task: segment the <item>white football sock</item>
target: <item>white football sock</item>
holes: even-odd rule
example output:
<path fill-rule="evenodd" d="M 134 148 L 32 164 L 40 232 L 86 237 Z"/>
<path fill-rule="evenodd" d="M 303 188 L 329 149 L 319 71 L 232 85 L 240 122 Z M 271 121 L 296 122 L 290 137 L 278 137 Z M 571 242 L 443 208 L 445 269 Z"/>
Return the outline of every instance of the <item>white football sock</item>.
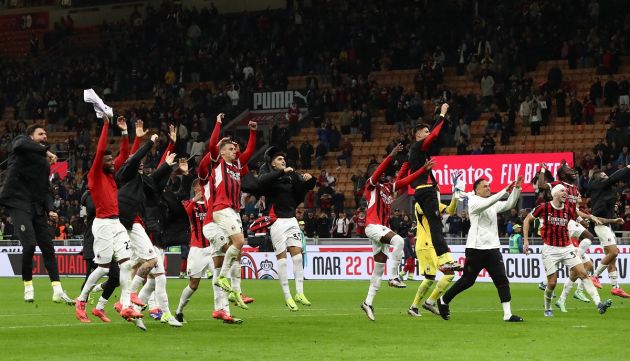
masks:
<path fill-rule="evenodd" d="M 187 304 L 192 296 L 196 290 L 189 287 L 191 286 L 187 285 L 185 289 L 182 292 L 179 303 L 177 308 L 176 313 L 182 313 L 184 308 Z"/>
<path fill-rule="evenodd" d="M 396 234 L 391 240 L 390 243 L 393 247 L 393 250 L 391 256 L 391 260 L 390 279 L 397 278 L 398 276 L 398 269 L 401 263 L 403 255 L 404 244 L 404 240 L 401 236 Z"/>
<path fill-rule="evenodd" d="M 600 264 L 596 269 L 594 273 L 594 275 L 598 277 L 599 276 L 608 268 L 608 265 L 606 265 L 602 263 L 600 263 Z"/>
<path fill-rule="evenodd" d="M 156 308 L 159 309 L 159 306 L 157 302 L 156 303 L 155 291 L 153 291 L 149 296 L 147 301 L 148 307 L 149 310 L 156 309 Z"/>
<path fill-rule="evenodd" d="M 594 302 L 596 306 L 601 302 L 601 300 L 596 288 L 595 287 L 592 282 L 590 278 L 587 277 L 582 280 L 586 291 Z"/>
<path fill-rule="evenodd" d="M 132 270 L 132 261 L 128 260 L 119 265 L 120 270 L 119 279 L 121 290 L 121 294 L 120 301 L 124 308 L 131 306 L 130 295 L 131 278 Z"/>
<path fill-rule="evenodd" d="M 214 310 L 219 310 L 223 309 L 224 306 L 223 301 L 224 291 L 218 286 L 214 285 L 215 281 L 218 279 L 220 272 L 220 268 L 215 268 L 213 274 L 213 281 L 214 303 Z"/>
<path fill-rule="evenodd" d="M 364 302 L 368 305 L 372 305 L 374 298 L 380 287 L 381 279 L 384 272 L 385 267 L 386 263 L 375 262 L 374 266 L 374 270 L 370 280 L 370 284 L 367 296 Z"/>
<path fill-rule="evenodd" d="M 98 302 L 95 308 L 99 310 L 104 310 L 105 307 L 108 301 L 108 300 L 102 297 L 100 297 Z"/>
<path fill-rule="evenodd" d="M 561 294 L 559 300 L 560 303 L 564 303 L 574 284 L 574 281 L 570 281 L 572 280 L 570 278 L 566 278 L 568 279 L 566 280 Z"/>
<path fill-rule="evenodd" d="M 303 257 L 301 253 L 297 255 L 292 257 L 293 265 L 293 269 L 295 281 L 295 288 L 297 294 L 303 294 L 304 292 L 303 288 L 304 280 Z"/>
<path fill-rule="evenodd" d="M 511 308 L 511 302 L 507 301 L 509 302 L 502 302 L 502 306 L 504 314 L 503 319 L 504 320 L 509 320 L 512 315 Z"/>
<path fill-rule="evenodd" d="M 139 299 L 146 303 L 148 302 L 155 289 L 155 279 L 151 278 L 148 278 L 147 281 L 140 291 L 138 295 Z"/>
<path fill-rule="evenodd" d="M 618 271 L 613 271 L 615 272 L 609 272 L 609 277 L 611 284 L 613 288 L 619 288 L 618 273 Z"/>
<path fill-rule="evenodd" d="M 51 285 L 53 289 L 53 293 L 56 294 L 60 294 L 64 292 L 60 282 L 58 281 L 54 282 L 52 282 Z"/>
<path fill-rule="evenodd" d="M 131 283 L 130 292 L 132 293 L 137 292 L 138 289 L 143 286 L 146 281 L 146 279 L 136 274 L 133 279 Z"/>
<path fill-rule="evenodd" d="M 170 311 L 167 292 L 166 289 L 166 277 L 163 273 L 155 278 L 156 285 L 155 288 L 155 294 L 156 300 L 162 312 L 167 314 L 171 312 Z"/>
<path fill-rule="evenodd" d="M 582 280 L 578 278 L 575 282 L 576 286 L 577 284 L 576 293 L 584 291 L 584 287 L 583 282 Z"/>
<path fill-rule="evenodd" d="M 288 299 L 292 297 L 290 292 L 287 271 L 287 262 L 286 258 L 283 258 L 278 260 L 278 274 L 280 283 L 285 299 Z"/>
<path fill-rule="evenodd" d="M 228 277 L 230 269 L 232 265 L 232 264 L 237 257 L 240 252 L 240 250 L 233 245 L 230 245 L 225 254 L 222 267 L 220 272 L 220 276 L 223 277 Z"/>
<path fill-rule="evenodd" d="M 553 290 L 546 288 L 544 292 L 544 306 L 545 310 L 551 310 L 551 302 L 553 295 Z"/>
<path fill-rule="evenodd" d="M 109 270 L 110 269 L 102 267 L 98 266 L 89 276 L 83 288 L 79 297 L 79 300 L 85 302 L 87 301 L 89 294 L 100 278 L 101 278 L 108 274 Z"/>
<path fill-rule="evenodd" d="M 233 263 L 230 269 L 231 286 L 235 293 L 241 294 L 242 293 L 241 286 L 241 266 L 240 262 L 233 262 Z"/>

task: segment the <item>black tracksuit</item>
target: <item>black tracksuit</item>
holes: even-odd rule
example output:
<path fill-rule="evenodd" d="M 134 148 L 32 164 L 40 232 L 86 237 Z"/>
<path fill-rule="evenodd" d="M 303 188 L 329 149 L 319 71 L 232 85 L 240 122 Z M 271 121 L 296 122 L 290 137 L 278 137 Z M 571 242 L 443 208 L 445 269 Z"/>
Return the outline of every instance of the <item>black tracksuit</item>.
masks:
<path fill-rule="evenodd" d="M 12 151 L 9 156 L 7 173 L 3 189 L 0 192 L 0 205 L 5 207 L 12 219 L 15 234 L 22 244 L 22 280 L 27 281 L 32 281 L 33 257 L 37 245 L 39 246 L 51 281 L 60 281 L 54 247 L 48 224 L 48 212 L 53 210 L 53 199 L 49 181 L 50 167 L 46 153 L 48 149 L 25 135 L 20 135 L 13 140 Z"/>
<path fill-rule="evenodd" d="M 267 171 L 263 168 L 258 179 L 261 194 L 265 196 L 268 212 L 275 214 L 277 218 L 290 218 L 295 217 L 295 212 L 299 204 L 303 202 L 305 196 L 308 191 L 314 188 L 316 181 L 314 177 L 307 181 L 303 181 L 301 177 L 298 173 L 294 172 L 287 174 L 282 171 L 277 170 Z"/>
<path fill-rule="evenodd" d="M 614 212 L 614 208 L 617 198 L 617 188 L 614 186 L 618 181 L 626 179 L 630 173 L 630 169 L 626 167 L 622 169 L 617 171 L 606 179 L 593 179 L 588 183 L 588 187 L 591 197 L 591 208 L 592 214 L 599 217 L 613 219 L 618 217 Z"/>

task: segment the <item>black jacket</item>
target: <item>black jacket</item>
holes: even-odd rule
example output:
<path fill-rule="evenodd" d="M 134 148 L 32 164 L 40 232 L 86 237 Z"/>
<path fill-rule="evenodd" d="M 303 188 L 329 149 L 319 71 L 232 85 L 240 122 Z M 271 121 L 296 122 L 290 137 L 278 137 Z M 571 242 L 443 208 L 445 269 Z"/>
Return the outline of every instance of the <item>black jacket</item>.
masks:
<path fill-rule="evenodd" d="M 590 193 L 592 205 L 592 214 L 599 217 L 612 219 L 617 218 L 614 212 L 614 208 L 617 198 L 617 191 L 615 185 L 618 181 L 623 180 L 630 175 L 630 169 L 626 167 L 615 172 L 609 177 L 605 179 L 593 179 L 589 182 L 588 187 Z"/>
<path fill-rule="evenodd" d="M 53 211 L 53 199 L 49 181 L 50 167 L 46 154 L 47 148 L 35 142 L 25 135 L 19 135 L 13 140 L 12 151 L 8 159 L 8 167 L 4 186 L 0 192 L 0 205 L 9 208 L 15 208 L 30 212 L 34 203 L 38 211 L 45 212 Z"/>
<path fill-rule="evenodd" d="M 87 220 L 86 225 L 86 229 L 83 236 L 83 245 L 82 254 L 84 259 L 88 260 L 94 258 L 94 254 L 93 247 L 94 239 L 91 228 L 94 220 L 96 216 L 96 209 L 94 205 L 93 201 L 90 195 L 89 191 L 85 191 L 81 198 L 81 205 L 86 207 L 86 216 Z"/>
<path fill-rule="evenodd" d="M 304 181 L 298 173 L 294 172 L 287 174 L 282 171 L 276 170 L 268 171 L 267 167 L 261 167 L 261 174 L 258 179 L 261 194 L 265 196 L 266 205 L 270 212 L 273 211 L 278 218 L 290 218 L 295 217 L 295 212 L 298 205 L 303 202 L 307 192 L 315 187 L 316 180 L 313 176 L 309 181 Z"/>
<path fill-rule="evenodd" d="M 153 142 L 149 141 L 140 147 L 140 149 L 125 162 L 116 175 L 116 180 L 118 184 L 119 215 L 121 223 L 128 229 L 131 229 L 135 216 L 139 214 L 145 223 L 148 232 L 159 232 L 161 220 L 160 203 L 160 196 L 168 180 L 172 169 L 169 165 L 165 163 L 160 166 L 149 176 L 138 173 L 140 162 L 153 146 Z"/>

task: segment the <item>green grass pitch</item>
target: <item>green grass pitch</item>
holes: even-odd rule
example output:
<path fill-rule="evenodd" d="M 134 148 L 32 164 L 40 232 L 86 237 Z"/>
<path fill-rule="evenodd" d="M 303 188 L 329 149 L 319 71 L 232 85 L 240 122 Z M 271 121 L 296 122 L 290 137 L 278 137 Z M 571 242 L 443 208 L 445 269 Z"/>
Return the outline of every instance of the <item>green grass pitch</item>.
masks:
<path fill-rule="evenodd" d="M 210 281 L 205 279 L 185 310 L 186 323 L 182 329 L 175 329 L 146 317 L 147 332 L 143 332 L 116 316 L 112 307 L 120 292 L 115 293 L 107 307 L 107 312 L 114 322 L 105 325 L 90 315 L 92 324 L 82 324 L 75 320 L 73 307 L 51 303 L 52 290 L 47 279 L 38 278 L 34 281 L 36 302 L 28 305 L 22 301 L 22 282 L 17 278 L 2 278 L 0 282 L 0 360 L 341 360 L 605 360 L 623 360 L 627 354 L 630 331 L 630 300 L 613 297 L 613 307 L 603 316 L 598 314 L 594 306 L 570 298 L 567 302 L 569 313 L 563 314 L 556 310 L 554 318 L 544 318 L 542 310 L 543 295 L 535 284 L 512 284 L 513 312 L 524 317 L 526 322 L 521 324 L 507 324 L 501 320 L 502 314 L 497 294 L 492 284 L 477 284 L 456 298 L 451 305 L 452 318 L 448 322 L 423 310 L 421 318 L 408 317 L 406 313 L 419 282 L 410 280 L 406 289 L 391 289 L 383 282 L 375 301 L 376 322 L 369 321 L 359 307 L 367 291 L 369 281 L 305 281 L 305 291 L 313 305 L 292 314 L 285 308 L 278 281 L 243 281 L 243 290 L 256 299 L 247 312 L 232 306 L 232 312 L 246 321 L 241 325 L 225 325 L 211 318 L 212 293 Z M 186 280 L 170 279 L 168 285 L 170 304 L 174 313 Z M 82 279 L 66 278 L 61 280 L 68 294 L 77 296 Z M 610 298 L 608 285 L 599 293 L 604 298 Z"/>

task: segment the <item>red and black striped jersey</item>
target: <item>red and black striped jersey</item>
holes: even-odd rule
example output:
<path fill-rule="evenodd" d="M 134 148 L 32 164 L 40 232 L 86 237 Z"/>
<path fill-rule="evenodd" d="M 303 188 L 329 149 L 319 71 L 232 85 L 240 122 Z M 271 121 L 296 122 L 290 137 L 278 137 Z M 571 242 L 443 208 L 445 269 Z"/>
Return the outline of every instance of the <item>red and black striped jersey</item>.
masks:
<path fill-rule="evenodd" d="M 233 208 L 237 213 L 240 212 L 241 198 L 241 184 L 240 180 L 243 169 L 240 162 L 237 158 L 234 163 L 228 163 L 223 159 L 219 159 L 218 162 L 213 165 L 212 175 L 214 186 L 214 194 L 213 211 L 219 211 L 226 208 Z"/>
<path fill-rule="evenodd" d="M 200 184 L 202 187 L 202 191 L 204 204 L 206 209 L 209 210 L 204 218 L 203 223 L 204 227 L 207 223 L 208 224 L 213 222 L 213 213 L 212 213 L 214 197 L 214 192 L 212 178 L 209 178 L 205 180 L 200 180 Z"/>
<path fill-rule="evenodd" d="M 189 218 L 191 228 L 191 232 L 190 246 L 193 247 L 204 248 L 209 246 L 209 241 L 204 236 L 202 231 L 206 216 L 208 214 L 205 202 L 194 202 L 191 200 L 187 200 L 182 202 L 185 208 Z"/>
<path fill-rule="evenodd" d="M 577 216 L 576 207 L 567 201 L 562 208 L 558 209 L 553 206 L 551 202 L 547 202 L 539 205 L 532 211 L 532 216 L 539 218 L 541 222 L 540 233 L 545 244 L 557 247 L 565 247 L 571 245 L 571 241 L 568 230 L 568 224 L 570 220 L 576 220 Z"/>
<path fill-rule="evenodd" d="M 366 221 L 366 225 L 374 224 L 387 226 L 388 225 L 391 212 L 391 205 L 394 200 L 394 194 L 395 190 L 394 184 L 390 182 L 384 183 L 378 183 L 373 185 L 370 178 L 366 183 L 364 193 L 364 197 L 367 202 Z"/>

